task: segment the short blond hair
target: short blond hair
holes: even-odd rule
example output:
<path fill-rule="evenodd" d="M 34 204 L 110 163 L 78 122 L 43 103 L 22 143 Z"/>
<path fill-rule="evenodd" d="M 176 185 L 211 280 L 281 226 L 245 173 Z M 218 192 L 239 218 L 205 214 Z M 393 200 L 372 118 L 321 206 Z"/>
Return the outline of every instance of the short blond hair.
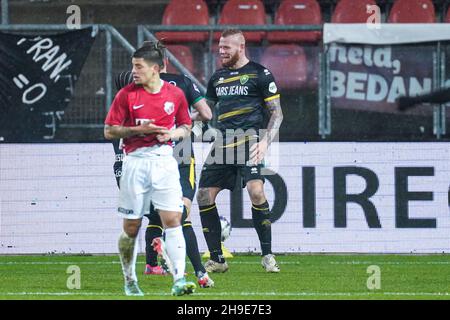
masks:
<path fill-rule="evenodd" d="M 227 29 L 222 32 L 221 37 L 226 37 L 236 35 L 240 35 L 245 39 L 244 35 L 242 31 L 238 29 Z"/>

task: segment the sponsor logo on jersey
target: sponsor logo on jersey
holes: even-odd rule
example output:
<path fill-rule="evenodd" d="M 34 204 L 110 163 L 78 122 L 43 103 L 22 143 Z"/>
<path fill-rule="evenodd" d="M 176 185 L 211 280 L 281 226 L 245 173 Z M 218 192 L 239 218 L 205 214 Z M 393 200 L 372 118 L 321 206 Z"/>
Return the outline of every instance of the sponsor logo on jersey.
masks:
<path fill-rule="evenodd" d="M 273 82 L 270 83 L 268 88 L 269 92 L 274 93 L 278 92 L 277 91 L 277 87 L 275 83 Z"/>
<path fill-rule="evenodd" d="M 165 102 L 164 104 L 164 108 L 165 112 L 169 115 L 173 113 L 175 108 L 174 103 L 169 101 L 170 102 Z"/>
<path fill-rule="evenodd" d="M 134 105 L 132 108 L 135 110 L 139 109 L 145 106 L 143 105 L 145 104 L 140 104 L 142 105 Z"/>
<path fill-rule="evenodd" d="M 251 168 L 251 174 L 257 174 L 258 173 L 258 169 L 256 167 L 252 167 L 254 168 Z"/>
<path fill-rule="evenodd" d="M 264 69 L 264 72 L 266 76 L 271 74 L 269 70 L 268 69 Z"/>
<path fill-rule="evenodd" d="M 248 88 L 247 86 L 243 86 L 235 85 L 237 86 L 223 87 L 217 87 L 216 90 L 216 95 L 219 96 L 238 95 L 248 95 Z"/>
<path fill-rule="evenodd" d="M 249 79 L 249 76 L 247 75 L 242 75 L 240 78 L 240 82 L 243 86 Z"/>
<path fill-rule="evenodd" d="M 135 125 L 137 126 L 150 122 L 150 119 L 138 118 L 136 118 L 135 121 Z"/>

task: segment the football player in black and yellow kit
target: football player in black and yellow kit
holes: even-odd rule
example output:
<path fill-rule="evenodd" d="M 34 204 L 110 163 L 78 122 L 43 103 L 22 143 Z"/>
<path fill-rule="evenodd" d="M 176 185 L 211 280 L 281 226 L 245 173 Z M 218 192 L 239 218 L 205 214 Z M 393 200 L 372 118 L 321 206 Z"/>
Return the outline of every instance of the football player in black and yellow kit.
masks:
<path fill-rule="evenodd" d="M 215 72 L 209 81 L 206 95 L 206 99 L 212 110 L 218 110 L 216 127 L 218 134 L 201 173 L 197 197 L 204 235 L 212 258 L 204 264 L 207 272 L 226 272 L 228 268 L 221 247 L 221 230 L 219 216 L 215 202 L 217 194 L 224 189 L 234 190 L 236 179 L 242 177 L 242 186 L 247 188 L 252 204 L 252 220 L 260 242 L 262 254 L 262 265 L 267 272 L 279 272 L 280 270 L 271 251 L 271 213 L 264 191 L 264 177 L 261 173 L 264 158 L 269 146 L 276 136 L 283 118 L 279 93 L 272 73 L 265 67 L 248 59 L 245 52 L 245 38 L 240 30 L 229 29 L 222 33 L 219 44 L 219 53 L 223 67 Z"/>

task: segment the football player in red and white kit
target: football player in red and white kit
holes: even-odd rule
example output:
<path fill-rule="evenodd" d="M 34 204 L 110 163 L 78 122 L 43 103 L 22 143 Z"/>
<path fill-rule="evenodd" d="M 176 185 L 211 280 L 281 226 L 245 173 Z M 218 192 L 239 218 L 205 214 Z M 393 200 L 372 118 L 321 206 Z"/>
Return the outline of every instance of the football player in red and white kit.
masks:
<path fill-rule="evenodd" d="M 106 139 L 123 139 L 123 147 L 126 155 L 123 161 L 123 169 L 120 185 L 118 213 L 123 219 L 123 232 L 119 237 L 119 251 L 125 282 L 125 295 L 144 295 L 138 286 L 135 268 L 137 253 L 136 240 L 143 216 L 148 212 L 151 201 L 158 211 L 165 228 L 165 250 L 172 265 L 172 272 L 174 279 L 172 294 L 179 295 L 193 293 L 195 284 L 184 279 L 186 250 L 181 223 L 181 214 L 183 210 L 182 192 L 179 180 L 178 164 L 172 154 L 173 150 L 172 142 L 189 136 L 191 129 L 191 121 L 185 96 L 180 89 L 160 79 L 159 73 L 164 64 L 161 50 L 156 43 L 155 47 L 145 46 L 135 51 L 132 58 L 134 82 L 118 92 L 106 117 L 104 133 Z"/>

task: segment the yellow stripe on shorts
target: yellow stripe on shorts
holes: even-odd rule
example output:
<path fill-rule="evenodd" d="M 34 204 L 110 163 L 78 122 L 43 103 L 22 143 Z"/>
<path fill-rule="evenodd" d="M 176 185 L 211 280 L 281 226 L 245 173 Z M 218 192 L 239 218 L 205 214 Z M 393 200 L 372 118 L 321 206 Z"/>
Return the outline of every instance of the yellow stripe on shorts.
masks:
<path fill-rule="evenodd" d="M 194 189 L 195 181 L 195 159 L 192 157 L 191 156 L 191 160 L 189 172 L 189 181 L 191 185 L 191 188 Z"/>

